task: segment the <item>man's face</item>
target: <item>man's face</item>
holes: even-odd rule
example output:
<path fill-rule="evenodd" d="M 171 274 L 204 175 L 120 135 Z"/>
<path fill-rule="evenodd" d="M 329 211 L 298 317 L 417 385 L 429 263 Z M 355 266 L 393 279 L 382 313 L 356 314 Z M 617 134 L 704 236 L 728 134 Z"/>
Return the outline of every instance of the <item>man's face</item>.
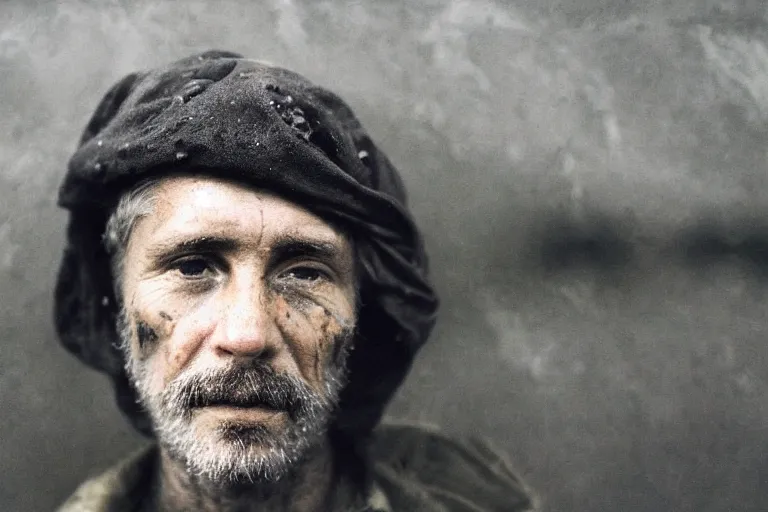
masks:
<path fill-rule="evenodd" d="M 121 329 L 128 370 L 155 426 L 160 443 L 171 457 L 185 463 L 189 471 L 219 482 L 280 478 L 323 437 L 345 376 L 345 360 L 355 323 L 355 281 L 352 244 L 344 235 L 305 209 L 278 197 L 224 181 L 197 177 L 173 177 L 160 181 L 153 191 L 154 203 L 150 213 L 137 221 L 128 240 L 123 267 Z"/>

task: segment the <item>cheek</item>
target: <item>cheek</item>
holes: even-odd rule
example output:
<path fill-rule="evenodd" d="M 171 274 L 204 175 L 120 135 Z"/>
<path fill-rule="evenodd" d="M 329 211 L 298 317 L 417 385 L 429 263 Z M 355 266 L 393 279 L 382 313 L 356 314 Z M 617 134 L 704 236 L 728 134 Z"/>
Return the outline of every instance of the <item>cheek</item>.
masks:
<path fill-rule="evenodd" d="M 198 300 L 193 303 L 185 304 L 177 316 L 173 333 L 166 341 L 163 352 L 165 367 L 165 379 L 166 383 L 172 380 L 189 367 L 194 359 L 205 344 L 205 340 L 210 338 L 216 327 L 218 316 L 216 305 L 212 297 Z"/>
<path fill-rule="evenodd" d="M 337 342 L 343 337 L 339 336 L 354 323 L 352 308 L 336 301 L 302 297 L 297 299 L 292 296 L 278 295 L 275 300 L 275 311 L 276 321 L 286 343 L 290 345 L 300 371 L 308 381 L 318 387 L 322 385 L 324 369 L 338 358 L 342 348 Z"/>
<path fill-rule="evenodd" d="M 138 342 L 139 352 L 143 355 L 148 353 L 154 349 L 159 338 L 157 333 L 154 328 L 150 326 L 147 322 L 141 319 L 136 319 L 136 338 Z"/>
<path fill-rule="evenodd" d="M 163 290 L 161 286 L 148 286 L 138 289 L 131 302 L 133 311 L 134 325 L 134 334 L 139 360 L 146 360 L 147 366 L 152 371 L 150 378 L 160 377 L 164 383 L 169 382 L 185 368 L 198 351 L 201 343 L 214 324 L 208 305 L 209 300 L 205 297 L 183 298 Z"/>

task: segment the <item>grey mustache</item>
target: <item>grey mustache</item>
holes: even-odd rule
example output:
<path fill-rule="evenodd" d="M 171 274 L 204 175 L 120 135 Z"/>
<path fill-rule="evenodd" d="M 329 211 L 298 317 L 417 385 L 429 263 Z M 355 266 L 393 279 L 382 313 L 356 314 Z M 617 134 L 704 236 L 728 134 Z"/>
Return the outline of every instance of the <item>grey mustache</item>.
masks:
<path fill-rule="evenodd" d="M 270 366 L 261 365 L 238 367 L 210 374 L 193 376 L 173 388 L 172 394 L 175 405 L 185 409 L 191 409 L 210 406 L 223 405 L 238 407 L 252 407 L 259 406 L 287 412 L 294 417 L 304 409 L 306 399 L 312 395 L 312 391 L 302 382 L 294 378 L 275 372 Z"/>

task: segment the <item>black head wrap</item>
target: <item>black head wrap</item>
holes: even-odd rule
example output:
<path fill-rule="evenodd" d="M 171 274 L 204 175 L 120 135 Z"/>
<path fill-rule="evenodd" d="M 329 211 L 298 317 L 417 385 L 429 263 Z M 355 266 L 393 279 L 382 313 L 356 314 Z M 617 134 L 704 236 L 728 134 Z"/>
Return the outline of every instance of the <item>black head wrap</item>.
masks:
<path fill-rule="evenodd" d="M 71 212 L 66 245 L 55 292 L 55 324 L 62 343 L 82 361 L 112 377 L 120 407 L 143 434 L 152 434 L 148 418 L 136 403 L 136 395 L 125 373 L 116 330 L 117 306 L 108 255 L 101 241 L 107 220 L 122 195 L 144 179 L 178 172 L 203 173 L 227 178 L 280 194 L 346 230 L 354 239 L 361 266 L 358 335 L 349 361 L 350 381 L 343 391 L 335 430 L 366 435 L 378 422 L 385 406 L 405 376 L 419 347 L 425 342 L 434 324 L 437 299 L 427 277 L 427 262 L 421 238 L 407 209 L 405 190 L 396 169 L 371 140 L 350 109 L 339 97 L 297 74 L 228 52 L 210 51 L 175 62 L 169 67 L 128 75 L 109 90 L 86 127 L 60 190 L 59 204 Z"/>

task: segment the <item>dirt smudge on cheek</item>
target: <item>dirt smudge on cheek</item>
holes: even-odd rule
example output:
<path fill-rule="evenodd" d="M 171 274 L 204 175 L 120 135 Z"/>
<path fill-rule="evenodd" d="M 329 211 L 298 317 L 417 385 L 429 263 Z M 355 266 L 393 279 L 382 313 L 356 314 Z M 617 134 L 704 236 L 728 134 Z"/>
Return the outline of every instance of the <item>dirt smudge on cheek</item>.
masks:
<path fill-rule="evenodd" d="M 156 331 L 145 321 L 137 319 L 136 324 L 136 335 L 140 351 L 144 357 L 151 352 L 156 345 L 159 338 Z"/>
<path fill-rule="evenodd" d="M 346 332 L 346 323 L 340 320 L 338 315 L 334 315 L 328 308 L 321 306 L 322 310 L 321 316 L 318 320 L 320 324 L 319 331 L 320 336 L 317 346 L 317 355 L 318 361 L 322 361 L 326 365 L 333 365 L 338 366 L 343 363 L 343 355 L 345 354 L 346 344 L 350 341 L 350 337 Z M 318 376 L 323 375 L 318 368 Z"/>
<path fill-rule="evenodd" d="M 280 319 L 291 320 L 291 315 L 290 306 L 282 295 L 277 295 L 274 299 L 273 303 L 274 303 L 276 317 Z"/>
<path fill-rule="evenodd" d="M 337 326 L 335 325 L 334 318 L 330 311 L 325 306 L 320 306 L 322 309 L 321 316 L 318 320 L 320 324 L 319 332 L 320 336 L 317 346 L 318 370 L 318 378 L 322 378 L 324 372 L 322 371 L 323 365 L 327 371 L 329 365 L 337 365 L 337 356 L 336 358 L 337 346 L 339 341 L 336 336 Z"/>
<path fill-rule="evenodd" d="M 324 342 L 331 345 L 329 352 L 331 364 L 338 366 L 344 363 L 345 355 L 351 347 L 346 346 L 351 344 L 353 339 L 352 333 L 353 327 L 351 322 L 331 313 L 328 309 L 324 308 L 324 311 L 327 318 L 324 331 Z"/>
<path fill-rule="evenodd" d="M 173 332 L 175 325 L 173 322 L 173 317 L 163 310 L 157 313 L 161 320 L 158 326 L 138 314 L 134 315 L 135 323 L 135 333 L 138 344 L 140 358 L 144 359 L 150 355 L 156 350 L 161 338 L 169 338 Z"/>
<path fill-rule="evenodd" d="M 313 300 L 300 291 L 282 284 L 275 286 L 276 299 L 278 310 L 278 314 L 287 318 L 291 318 L 291 311 L 299 313 L 308 318 L 311 311 L 316 304 Z"/>
<path fill-rule="evenodd" d="M 171 363 L 172 367 L 176 369 L 180 368 L 187 359 L 185 355 L 178 351 L 171 354 L 169 349 L 166 356 L 170 358 Z"/>
<path fill-rule="evenodd" d="M 322 383 L 326 371 L 330 365 L 339 365 L 343 363 L 350 337 L 348 332 L 350 321 L 327 306 L 322 298 L 316 298 L 287 286 L 279 286 L 274 289 L 275 313 L 281 331 L 289 344 L 298 345 L 295 354 L 305 353 L 305 366 L 312 374 L 317 383 Z"/>

